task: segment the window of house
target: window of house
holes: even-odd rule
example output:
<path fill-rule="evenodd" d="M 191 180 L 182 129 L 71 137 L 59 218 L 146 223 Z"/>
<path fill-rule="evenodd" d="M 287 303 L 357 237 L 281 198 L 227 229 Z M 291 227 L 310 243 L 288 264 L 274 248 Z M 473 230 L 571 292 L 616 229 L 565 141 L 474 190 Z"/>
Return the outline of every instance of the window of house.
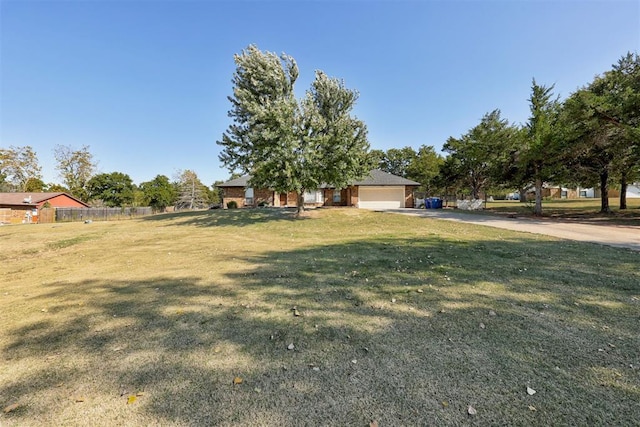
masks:
<path fill-rule="evenodd" d="M 341 201 L 341 190 L 334 190 L 333 195 L 333 203 L 340 203 Z"/>
<path fill-rule="evenodd" d="M 562 190 L 561 193 L 561 198 L 566 199 L 568 196 L 568 191 L 566 190 Z"/>
<path fill-rule="evenodd" d="M 585 190 L 580 190 L 580 197 L 585 197 L 586 199 L 587 195 L 587 191 Z"/>
<path fill-rule="evenodd" d="M 250 206 L 254 204 L 254 192 L 253 188 L 246 188 L 245 193 L 245 205 L 249 205 Z"/>
<path fill-rule="evenodd" d="M 312 191 L 308 191 L 304 193 L 304 202 L 307 203 L 322 203 L 322 191 L 320 190 L 316 190 Z"/>

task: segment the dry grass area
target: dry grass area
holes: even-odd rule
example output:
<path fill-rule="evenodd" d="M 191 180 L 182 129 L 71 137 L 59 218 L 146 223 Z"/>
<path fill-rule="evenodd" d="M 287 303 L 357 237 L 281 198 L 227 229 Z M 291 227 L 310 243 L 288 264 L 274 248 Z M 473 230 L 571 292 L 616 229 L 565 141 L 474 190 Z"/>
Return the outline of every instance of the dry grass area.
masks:
<path fill-rule="evenodd" d="M 640 253 L 458 223 L 348 209 L 319 209 L 296 221 L 287 210 L 206 211 L 156 216 L 131 221 L 8 226 L 0 228 L 0 323 L 0 426 L 135 426 L 146 425 L 367 426 L 374 420 L 381 426 L 446 425 L 640 425 Z"/>

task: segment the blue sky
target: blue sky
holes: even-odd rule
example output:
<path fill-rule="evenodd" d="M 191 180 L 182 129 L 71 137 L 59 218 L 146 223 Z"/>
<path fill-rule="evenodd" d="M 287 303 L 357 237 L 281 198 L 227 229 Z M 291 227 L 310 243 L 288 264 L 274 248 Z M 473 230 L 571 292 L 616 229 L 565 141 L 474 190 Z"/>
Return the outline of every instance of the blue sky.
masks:
<path fill-rule="evenodd" d="M 640 51 L 640 1 L 513 0 L 509 1 L 134 1 L 56 1 L 0 0 L 0 147 L 32 145 L 40 158 L 45 182 L 60 182 L 54 167 L 53 146 L 60 144 L 78 148 L 88 144 L 101 172 L 125 172 L 138 184 L 161 174 L 173 177 L 179 169 L 194 169 L 207 186 L 230 175 L 218 161 L 219 147 L 216 143 L 231 122 L 227 115 L 234 66 L 233 55 L 252 43 L 261 49 L 291 55 L 297 60 L 301 72 L 296 88 L 300 97 L 309 86 L 317 68 L 345 81 L 346 86 L 361 92 L 355 114 L 368 125 L 370 147 L 384 150 L 395 147 L 433 145 L 438 151 L 449 136 L 459 136 L 478 123 L 484 114 L 498 107 L 511 122 L 524 123 L 527 119 L 531 79 L 546 85 L 555 84 L 555 92 L 563 98 L 607 69 L 628 51 Z"/>

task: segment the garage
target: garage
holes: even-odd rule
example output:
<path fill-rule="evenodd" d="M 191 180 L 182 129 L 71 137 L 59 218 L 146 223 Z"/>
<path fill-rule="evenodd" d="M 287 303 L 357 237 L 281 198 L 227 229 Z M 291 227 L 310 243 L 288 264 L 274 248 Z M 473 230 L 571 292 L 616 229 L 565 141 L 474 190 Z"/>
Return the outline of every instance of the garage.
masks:
<path fill-rule="evenodd" d="M 358 199 L 359 197 L 358 207 L 365 209 L 384 209 L 405 208 L 405 186 L 360 186 L 358 192 Z"/>

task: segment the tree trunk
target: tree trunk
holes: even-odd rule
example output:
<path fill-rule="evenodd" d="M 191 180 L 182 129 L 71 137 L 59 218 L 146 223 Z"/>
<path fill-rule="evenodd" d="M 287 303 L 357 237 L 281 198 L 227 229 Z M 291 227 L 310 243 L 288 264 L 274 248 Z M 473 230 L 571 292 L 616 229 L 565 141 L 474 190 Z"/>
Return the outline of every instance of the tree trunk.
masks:
<path fill-rule="evenodd" d="M 609 206 L 608 195 L 608 181 L 609 175 L 607 169 L 600 173 L 600 177 L 601 199 L 601 209 L 600 213 L 612 213 Z"/>
<path fill-rule="evenodd" d="M 479 189 L 477 185 L 475 183 L 471 188 L 471 197 L 473 200 L 478 199 L 479 199 Z"/>
<path fill-rule="evenodd" d="M 626 174 L 623 173 L 620 182 L 620 193 L 619 206 L 620 210 L 624 210 L 627 209 L 627 204 L 626 195 L 628 183 L 627 184 Z"/>
<path fill-rule="evenodd" d="M 535 199 L 534 216 L 542 216 L 542 186 L 543 182 L 540 178 L 536 178 L 535 181 Z"/>
<path fill-rule="evenodd" d="M 526 188 L 523 188 L 519 189 L 519 202 L 522 203 L 526 202 Z"/>
<path fill-rule="evenodd" d="M 296 215 L 299 216 L 304 212 L 304 190 L 300 190 L 297 194 L 297 210 Z"/>

